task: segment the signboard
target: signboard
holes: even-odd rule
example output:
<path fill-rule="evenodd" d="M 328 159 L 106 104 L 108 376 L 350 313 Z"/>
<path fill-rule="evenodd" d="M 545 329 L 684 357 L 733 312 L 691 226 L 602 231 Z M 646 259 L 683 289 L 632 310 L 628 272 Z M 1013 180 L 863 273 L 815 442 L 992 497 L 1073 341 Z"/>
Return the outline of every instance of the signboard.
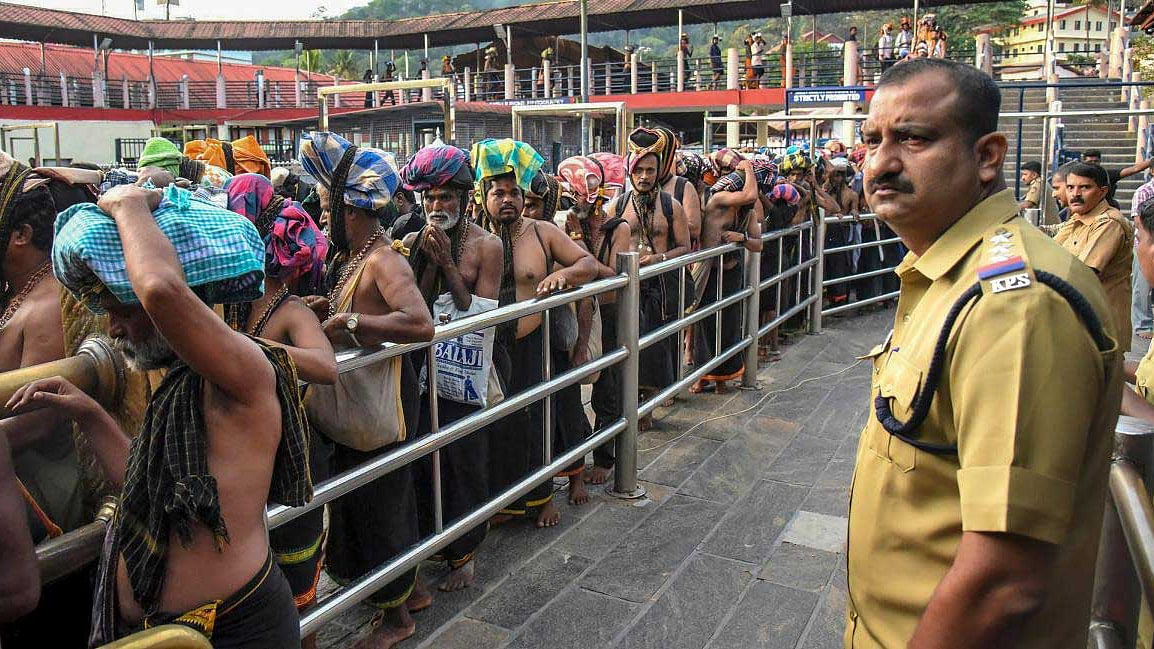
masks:
<path fill-rule="evenodd" d="M 558 105 L 576 103 L 576 98 L 566 97 L 560 98 L 519 99 L 510 99 L 488 100 L 487 103 L 500 105 L 515 106 L 535 106 Z"/>
<path fill-rule="evenodd" d="M 866 90 L 862 88 L 830 87 L 820 88 L 791 89 L 787 90 L 788 98 L 787 103 L 794 105 L 819 104 L 839 104 L 843 102 L 866 102 Z"/>

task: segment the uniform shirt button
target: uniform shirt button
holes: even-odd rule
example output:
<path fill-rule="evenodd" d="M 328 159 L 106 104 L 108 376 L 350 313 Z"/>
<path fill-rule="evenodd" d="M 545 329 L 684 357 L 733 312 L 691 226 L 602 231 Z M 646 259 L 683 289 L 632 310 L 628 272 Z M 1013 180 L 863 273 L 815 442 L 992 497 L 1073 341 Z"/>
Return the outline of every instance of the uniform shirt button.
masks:
<path fill-rule="evenodd" d="M 908 323 L 910 320 L 910 316 L 908 313 L 903 316 L 903 321 L 904 323 Z"/>

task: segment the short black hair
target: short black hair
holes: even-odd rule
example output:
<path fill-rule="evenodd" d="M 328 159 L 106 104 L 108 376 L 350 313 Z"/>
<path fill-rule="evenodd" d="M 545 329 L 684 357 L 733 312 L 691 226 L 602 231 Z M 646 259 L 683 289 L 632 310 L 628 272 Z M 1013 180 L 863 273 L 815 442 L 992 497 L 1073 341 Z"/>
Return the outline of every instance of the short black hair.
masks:
<path fill-rule="evenodd" d="M 1099 165 L 1091 163 L 1075 162 L 1070 165 L 1066 172 L 1067 177 L 1073 175 L 1092 179 L 1099 187 L 1109 187 L 1109 176 L 1105 169 Z"/>
<path fill-rule="evenodd" d="M 1042 168 L 1040 163 L 1036 161 L 1029 161 L 1022 164 L 1020 168 L 1021 170 L 1030 171 L 1040 174 Z"/>
<path fill-rule="evenodd" d="M 54 234 L 54 225 L 57 213 L 52 195 L 46 186 L 41 186 L 29 191 L 24 192 L 15 198 L 9 220 L 0 229 L 0 243 L 6 246 L 13 233 L 24 225 L 29 225 L 32 231 L 31 244 L 42 252 L 51 250 Z"/>
<path fill-rule="evenodd" d="M 1154 198 L 1145 201 L 1138 206 L 1137 211 L 1138 220 L 1140 221 L 1142 226 L 1147 232 L 1154 233 Z"/>
<path fill-rule="evenodd" d="M 1060 165 L 1051 178 L 1060 178 L 1064 179 L 1068 175 L 1069 171 L 1075 164 L 1080 164 L 1076 161 L 1071 161 Z"/>
<path fill-rule="evenodd" d="M 1101 151 L 1096 149 L 1088 149 L 1083 152 L 1082 155 L 1083 158 L 1090 157 L 1101 158 L 1102 156 Z"/>
<path fill-rule="evenodd" d="M 955 118 L 967 133 L 971 142 L 975 142 L 981 137 L 997 130 L 1001 101 L 1001 93 L 993 79 L 985 73 L 971 65 L 945 59 L 933 58 L 920 58 L 903 62 L 888 69 L 882 76 L 876 88 L 880 91 L 883 87 L 903 85 L 921 74 L 932 72 L 944 73 L 958 93 L 954 112 Z"/>
<path fill-rule="evenodd" d="M 402 197 L 411 204 L 416 202 L 414 192 L 403 187 L 399 187 L 394 194 L 394 197 Z"/>

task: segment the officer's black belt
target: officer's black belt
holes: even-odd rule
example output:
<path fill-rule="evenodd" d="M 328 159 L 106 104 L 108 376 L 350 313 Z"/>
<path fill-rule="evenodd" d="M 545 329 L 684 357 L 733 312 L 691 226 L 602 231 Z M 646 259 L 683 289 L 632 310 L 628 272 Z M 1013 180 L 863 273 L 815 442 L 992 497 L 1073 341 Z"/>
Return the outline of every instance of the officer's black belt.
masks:
<path fill-rule="evenodd" d="M 979 281 L 966 290 L 950 309 L 935 345 L 932 359 L 925 383 L 914 399 L 911 416 L 908 421 L 902 422 L 893 415 L 888 398 L 878 394 L 874 400 L 875 416 L 887 432 L 915 448 L 936 455 L 957 455 L 957 445 L 926 442 L 918 439 L 918 430 L 927 417 L 943 371 L 946 350 L 951 332 L 963 309 L 969 304 L 979 299 L 984 294 Z M 1069 283 L 1048 272 L 1036 270 L 1034 275 L 1038 281 L 1054 290 L 1063 297 L 1080 317 L 1101 352 L 1109 350 L 1113 343 L 1103 329 L 1101 322 L 1085 297 Z"/>

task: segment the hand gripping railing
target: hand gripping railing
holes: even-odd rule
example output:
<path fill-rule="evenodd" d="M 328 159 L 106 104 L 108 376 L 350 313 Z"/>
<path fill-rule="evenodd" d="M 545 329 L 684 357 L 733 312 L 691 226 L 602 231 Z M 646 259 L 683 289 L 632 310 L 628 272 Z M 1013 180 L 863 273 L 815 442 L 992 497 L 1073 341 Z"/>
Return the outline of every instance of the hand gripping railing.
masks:
<path fill-rule="evenodd" d="M 1119 649 L 1136 645 L 1139 612 L 1144 596 L 1146 612 L 1151 613 L 1150 603 L 1154 601 L 1154 509 L 1151 498 L 1154 481 L 1154 427 L 1144 421 L 1124 416 L 1119 418 L 1114 439 L 1114 450 L 1109 473 L 1109 489 L 1102 526 L 1102 533 L 1097 560 L 1090 629 L 1090 646 L 1099 649 Z"/>

